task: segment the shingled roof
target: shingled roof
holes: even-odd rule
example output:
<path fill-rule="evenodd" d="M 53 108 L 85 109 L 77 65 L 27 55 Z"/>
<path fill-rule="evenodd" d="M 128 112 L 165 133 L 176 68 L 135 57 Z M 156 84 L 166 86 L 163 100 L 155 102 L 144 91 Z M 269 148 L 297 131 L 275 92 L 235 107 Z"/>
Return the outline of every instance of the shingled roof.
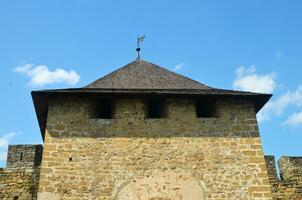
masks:
<path fill-rule="evenodd" d="M 207 86 L 196 81 L 163 68 L 151 63 L 141 60 L 136 60 L 123 67 L 93 82 L 84 88 L 103 89 L 193 89 L 206 90 L 211 88 Z"/>
<path fill-rule="evenodd" d="M 255 106 L 255 111 L 258 112 L 272 96 L 271 94 L 263 94 L 248 92 L 229 90 L 218 89 L 210 87 L 184 76 L 180 75 L 151 63 L 141 60 L 136 60 L 123 67 L 101 78 L 82 88 L 57 89 L 53 90 L 47 90 L 33 91 L 32 96 L 43 139 L 47 120 L 48 104 L 50 96 L 61 96 L 65 95 L 78 96 L 89 96 L 96 95 L 122 97 L 130 97 L 134 96 L 149 97 L 159 96 L 166 97 L 196 98 L 205 97 L 217 98 L 226 97 L 245 99 L 253 101 Z"/>

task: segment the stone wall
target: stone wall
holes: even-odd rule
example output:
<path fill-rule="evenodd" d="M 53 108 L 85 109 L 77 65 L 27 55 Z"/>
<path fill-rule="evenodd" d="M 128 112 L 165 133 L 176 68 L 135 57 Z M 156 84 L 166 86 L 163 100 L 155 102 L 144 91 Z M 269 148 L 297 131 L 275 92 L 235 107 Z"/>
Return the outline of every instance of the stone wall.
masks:
<path fill-rule="evenodd" d="M 9 145 L 8 148 L 7 163 L 7 167 L 9 168 L 24 167 L 29 167 L 38 166 L 42 163 L 41 162 L 43 147 L 42 145 Z"/>
<path fill-rule="evenodd" d="M 194 101 L 186 99 L 167 99 L 167 105 L 168 117 L 159 119 L 145 119 L 144 101 L 140 99 L 117 99 L 115 107 L 114 119 L 91 119 L 91 113 L 95 107 L 91 97 L 87 98 L 58 97 L 50 99 L 50 104 L 42 163 L 38 196 L 40 200 L 49 199 L 126 199 L 152 199 L 195 200 L 197 195 L 197 199 L 221 200 L 229 199 L 262 200 L 271 199 L 271 192 L 254 110 L 252 103 L 247 101 L 230 99 L 223 99 L 216 102 L 217 118 L 197 118 L 195 112 Z"/>
<path fill-rule="evenodd" d="M 7 168 L 0 168 L 0 200 L 33 200 L 37 199 L 37 194 L 38 186 L 40 171 L 40 166 L 43 148 L 43 145 L 9 145 L 8 151 Z"/>
<path fill-rule="evenodd" d="M 0 168 L 0 199 L 3 200 L 33 200 L 37 199 L 37 195 L 39 176 L 39 167 L 29 168 L 25 167 L 25 168 L 20 167 L 18 168 L 5 168 L 7 169 Z"/>
<path fill-rule="evenodd" d="M 284 156 L 279 159 L 278 164 L 280 172 L 280 179 L 277 175 L 277 171 L 274 156 L 265 156 L 271 187 L 273 198 L 275 200 L 302 200 L 302 157 L 292 157 Z"/>

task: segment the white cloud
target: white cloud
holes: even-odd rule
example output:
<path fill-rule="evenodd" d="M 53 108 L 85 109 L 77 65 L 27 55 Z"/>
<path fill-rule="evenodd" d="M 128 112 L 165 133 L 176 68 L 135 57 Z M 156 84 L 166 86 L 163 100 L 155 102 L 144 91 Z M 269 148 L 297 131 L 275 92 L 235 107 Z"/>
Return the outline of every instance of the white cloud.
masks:
<path fill-rule="evenodd" d="M 272 93 L 276 87 L 275 77 L 274 74 L 272 74 L 260 75 L 256 74 L 256 67 L 253 65 L 249 67 L 240 66 L 236 71 L 236 77 L 233 83 L 233 88 L 237 90 L 241 90 L 246 91 L 261 93 Z"/>
<path fill-rule="evenodd" d="M 59 83 L 63 83 L 71 85 L 75 85 L 79 82 L 80 78 L 79 74 L 76 72 L 72 70 L 68 71 L 66 71 L 63 69 L 58 68 L 54 71 L 50 71 L 47 66 L 43 65 L 34 66 L 33 64 L 25 64 L 14 69 L 14 71 L 18 73 L 23 74 L 29 78 L 30 78 L 29 85 L 34 87 L 38 86 L 42 86 L 48 84 Z"/>
<path fill-rule="evenodd" d="M 302 105 L 302 85 L 299 85 L 296 90 L 292 91 L 288 91 L 288 92 L 282 95 L 275 100 L 267 103 L 263 109 L 259 112 L 257 116 L 259 121 L 269 121 L 272 115 L 280 116 L 284 111 L 287 107 L 292 105 L 294 106 L 301 107 Z"/>
<path fill-rule="evenodd" d="M 15 132 L 12 132 L 8 133 L 0 137 L 0 161 L 6 161 L 7 153 L 7 148 L 9 143 L 12 138 L 16 136 L 16 133 Z"/>
<path fill-rule="evenodd" d="M 11 132 L 9 133 L 8 133 L 4 135 L 1 137 L 0 138 L 0 148 L 6 148 L 8 146 L 9 142 L 16 134 L 15 132 Z"/>
<path fill-rule="evenodd" d="M 290 116 L 287 120 L 283 122 L 284 125 L 288 125 L 293 127 L 297 126 L 302 125 L 302 112 L 298 112 L 300 113 L 295 113 Z"/>
<path fill-rule="evenodd" d="M 33 66 L 33 64 L 24 64 L 26 65 L 19 66 L 13 70 L 16 72 L 21 73 L 27 73 L 25 72 L 30 71 Z"/>
<path fill-rule="evenodd" d="M 184 64 L 185 63 L 180 63 L 176 65 L 175 66 L 173 69 L 174 71 L 178 71 L 182 69 Z"/>

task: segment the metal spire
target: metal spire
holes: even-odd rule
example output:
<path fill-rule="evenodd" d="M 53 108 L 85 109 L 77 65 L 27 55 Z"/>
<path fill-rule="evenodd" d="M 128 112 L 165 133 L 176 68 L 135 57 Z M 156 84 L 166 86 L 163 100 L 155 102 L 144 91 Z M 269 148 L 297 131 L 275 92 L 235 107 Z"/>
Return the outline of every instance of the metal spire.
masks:
<path fill-rule="evenodd" d="M 141 48 L 140 47 L 140 43 L 144 40 L 145 36 L 138 36 L 137 39 L 137 49 L 136 47 L 137 55 L 137 59 L 140 59 L 140 52 Z"/>

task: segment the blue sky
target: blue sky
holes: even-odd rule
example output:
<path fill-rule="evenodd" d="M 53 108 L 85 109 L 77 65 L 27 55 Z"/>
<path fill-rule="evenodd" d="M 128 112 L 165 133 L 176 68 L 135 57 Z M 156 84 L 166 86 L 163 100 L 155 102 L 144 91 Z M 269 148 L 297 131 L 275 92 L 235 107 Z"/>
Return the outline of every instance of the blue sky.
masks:
<path fill-rule="evenodd" d="M 262 0 L 196 1 L 132 1 L 84 0 L 62 1 L 58 0 L 46 1 L 32 1 L 2 0 L 0 5 L 0 88 L 2 92 L 0 102 L 0 162 L 3 166 L 7 144 L 32 143 L 42 143 L 30 94 L 32 90 L 51 88 L 80 87 L 134 60 L 137 35 L 147 35 L 142 45 L 142 58 L 165 67 L 214 87 L 229 89 L 249 90 L 274 93 L 274 97 L 259 116 L 261 136 L 265 153 L 276 155 L 302 155 L 302 46 L 302 2 L 297 0 L 288 1 L 282 0 Z"/>

